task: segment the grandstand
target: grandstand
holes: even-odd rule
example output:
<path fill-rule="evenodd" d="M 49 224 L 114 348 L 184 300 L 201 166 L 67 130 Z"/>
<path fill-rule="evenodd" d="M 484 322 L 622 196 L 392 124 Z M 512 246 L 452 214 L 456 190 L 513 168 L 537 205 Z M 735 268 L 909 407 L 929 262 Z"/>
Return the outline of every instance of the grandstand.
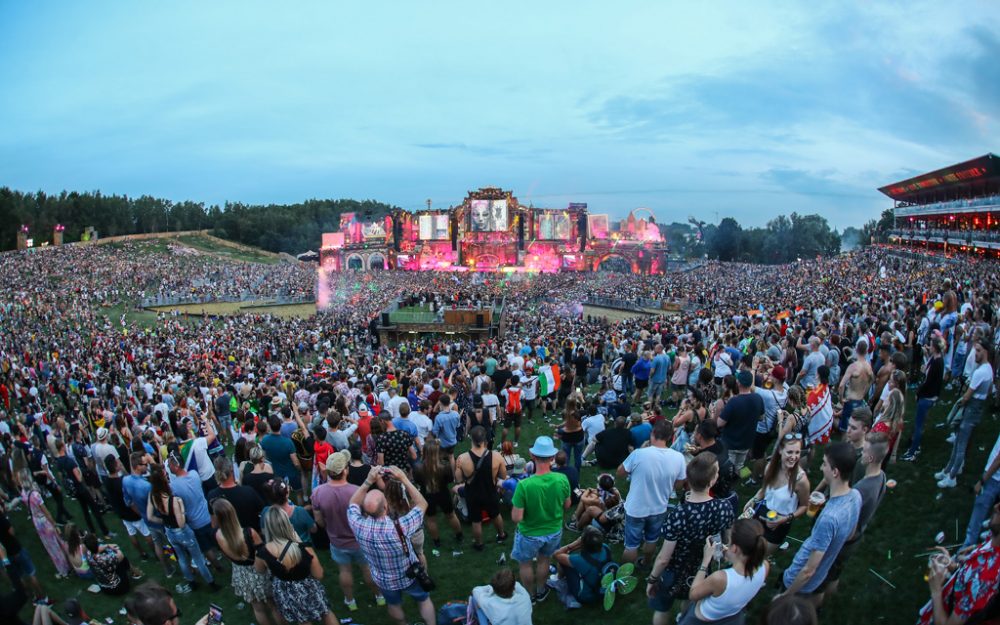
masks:
<path fill-rule="evenodd" d="M 991 153 L 983 156 L 882 187 L 878 190 L 894 200 L 894 227 L 890 232 L 890 241 L 911 248 L 929 251 L 941 251 L 947 254 L 964 253 L 993 258 L 1000 258 L 1000 157 Z"/>

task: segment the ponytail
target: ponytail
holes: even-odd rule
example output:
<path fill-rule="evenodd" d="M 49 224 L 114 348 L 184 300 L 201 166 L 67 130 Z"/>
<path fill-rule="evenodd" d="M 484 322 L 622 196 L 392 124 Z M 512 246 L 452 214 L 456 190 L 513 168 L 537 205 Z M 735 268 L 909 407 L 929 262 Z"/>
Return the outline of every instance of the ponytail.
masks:
<path fill-rule="evenodd" d="M 758 519 L 741 519 L 734 522 L 732 533 L 732 544 L 738 546 L 746 559 L 745 572 L 746 577 L 752 577 L 766 559 L 767 542 L 763 535 L 763 526 Z"/>

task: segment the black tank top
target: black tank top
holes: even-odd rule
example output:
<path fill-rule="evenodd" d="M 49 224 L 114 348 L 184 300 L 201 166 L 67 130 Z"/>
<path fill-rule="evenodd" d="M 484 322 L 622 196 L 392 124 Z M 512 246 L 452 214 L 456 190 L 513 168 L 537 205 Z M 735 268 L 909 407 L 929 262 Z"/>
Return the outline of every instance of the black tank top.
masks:
<path fill-rule="evenodd" d="M 172 496 L 168 497 L 167 510 L 165 514 L 159 512 L 154 505 L 154 508 L 163 521 L 163 525 L 167 528 L 176 529 L 180 527 L 176 519 L 174 512 L 174 504 L 173 504 L 175 497 Z"/>
<path fill-rule="evenodd" d="M 469 453 L 473 466 L 473 475 L 467 480 L 466 489 L 467 489 L 466 496 L 472 495 L 476 499 L 487 499 L 497 492 L 493 479 L 491 450 L 487 450 L 484 456 L 477 456 L 471 449 Z M 480 458 L 484 458 L 478 471 L 474 468 L 478 465 Z"/>
<path fill-rule="evenodd" d="M 292 543 L 286 543 L 279 556 L 275 558 L 266 547 L 266 545 L 260 545 L 256 554 L 264 560 L 273 576 L 284 581 L 301 581 L 310 576 L 310 572 L 312 556 L 306 550 L 305 546 L 301 543 L 296 543 L 299 547 L 301 555 L 300 561 L 290 568 L 285 566 L 282 561 Z"/>

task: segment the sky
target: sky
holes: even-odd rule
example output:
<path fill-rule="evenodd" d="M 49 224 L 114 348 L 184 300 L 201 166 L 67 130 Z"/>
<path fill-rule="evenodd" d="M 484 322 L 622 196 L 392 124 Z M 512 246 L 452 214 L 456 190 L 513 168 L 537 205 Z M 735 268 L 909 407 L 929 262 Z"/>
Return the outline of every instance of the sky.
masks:
<path fill-rule="evenodd" d="M 108 2 L 0 2 L 0 185 L 24 191 L 91 191 L 204 202 L 289 203 L 312 198 L 376 199 L 412 210 L 458 204 L 470 189 L 496 185 L 512 191 L 522 204 L 555 208 L 586 201 L 591 211 L 619 218 L 636 208 L 649 208 L 661 222 L 733 218 L 756 227 L 781 214 L 823 214 L 834 227 L 860 226 L 892 204 L 876 187 L 1000 149 L 1000 3 L 990 0 L 959 2 L 587 2 L 309 2 Z"/>

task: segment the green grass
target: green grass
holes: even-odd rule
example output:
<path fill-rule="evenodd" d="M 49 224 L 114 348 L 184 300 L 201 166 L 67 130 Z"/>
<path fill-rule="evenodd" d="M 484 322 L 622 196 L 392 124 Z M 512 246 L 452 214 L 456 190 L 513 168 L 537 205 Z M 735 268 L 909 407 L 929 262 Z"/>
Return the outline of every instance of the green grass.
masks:
<path fill-rule="evenodd" d="M 282 262 L 280 258 L 243 248 L 229 247 L 202 236 L 186 235 L 175 239 L 185 245 L 224 259 L 265 264 L 276 264 Z"/>
<path fill-rule="evenodd" d="M 952 399 L 950 394 L 930 412 L 922 457 L 916 465 L 902 462 L 889 466 L 888 475 L 899 482 L 887 495 L 842 578 L 839 593 L 822 608 L 822 624 L 875 623 L 912 623 L 929 594 L 922 577 L 927 559 L 913 557 L 934 545 L 934 535 L 943 530 L 949 543 L 962 542 L 973 499 L 970 487 L 981 471 L 998 431 L 995 411 L 987 412 L 969 449 L 966 468 L 957 488 L 940 492 L 934 485 L 933 473 L 944 466 L 950 447 L 944 443 L 946 432 L 933 426 L 944 419 Z M 512 539 L 502 548 L 494 544 L 492 527 L 485 528 L 486 552 L 477 554 L 470 549 L 469 527 L 460 557 L 451 556 L 454 543 L 442 522 L 443 542 L 441 557 L 432 557 L 428 538 L 429 571 L 439 584 L 432 596 L 437 607 L 451 600 L 466 599 L 473 585 L 485 584 L 495 570 L 498 556 L 512 547 Z M 57 601 L 77 595 L 91 616 L 101 621 L 111 617 L 117 625 L 126 622 L 118 613 L 122 600 L 86 593 L 87 583 L 79 580 L 55 581 L 52 564 L 37 539 L 24 510 L 11 513 L 17 534 L 30 551 L 45 589 Z M 565 612 L 553 596 L 535 608 L 534 623 L 570 623 L 584 619 L 596 623 L 637 625 L 650 622 L 651 615 L 640 587 L 634 594 L 618 598 L 613 612 L 606 613 L 594 606 L 575 612 Z M 370 625 L 389 622 L 384 608 L 377 608 L 366 588 L 356 581 L 359 611 L 350 615 L 344 606 L 336 578 L 336 569 L 326 553 L 319 555 L 325 569 L 324 585 L 338 618 L 352 616 L 356 622 Z M 241 609 L 228 587 L 218 594 L 204 589 L 176 600 L 191 624 L 214 602 L 223 607 L 227 624 L 240 625 L 254 622 L 250 607 Z M 777 566 L 760 596 L 752 603 L 748 622 L 753 622 L 773 594 L 779 571 L 788 565 L 798 544 L 793 540 L 791 549 L 777 555 Z M 551 434 L 552 428 L 538 417 L 525 427 L 520 452 L 526 453 L 526 444 L 539 434 Z M 118 542 L 134 562 L 139 562 L 118 521 L 109 515 L 105 520 L 119 535 Z M 800 540 L 808 535 L 809 522 L 800 518 L 789 535 Z M 599 469 L 584 467 L 581 483 L 586 486 L 594 484 Z M 907 413 L 908 428 L 903 437 L 904 444 L 908 438 L 915 408 L 911 396 Z M 163 581 L 158 565 L 146 564 L 148 578 Z M 818 458 L 814 458 L 810 478 L 812 485 L 819 481 Z M 404 604 L 410 620 L 419 618 L 413 603 Z M 868 570 L 873 569 L 897 587 L 893 590 Z M 504 511 L 508 531 L 514 536 L 508 511 Z M 740 488 L 741 500 L 752 494 L 747 488 Z M 74 501 L 70 503 L 78 521 L 82 519 Z M 577 537 L 566 531 L 564 543 Z M 624 492 L 628 483 L 618 484 Z M 21 617 L 31 617 L 26 609 Z M 619 556 L 620 544 L 613 549 Z"/>

